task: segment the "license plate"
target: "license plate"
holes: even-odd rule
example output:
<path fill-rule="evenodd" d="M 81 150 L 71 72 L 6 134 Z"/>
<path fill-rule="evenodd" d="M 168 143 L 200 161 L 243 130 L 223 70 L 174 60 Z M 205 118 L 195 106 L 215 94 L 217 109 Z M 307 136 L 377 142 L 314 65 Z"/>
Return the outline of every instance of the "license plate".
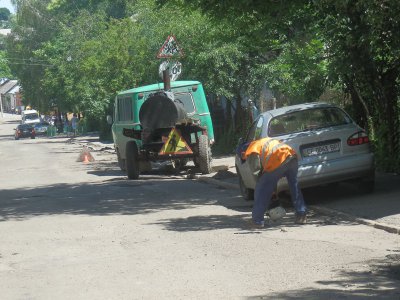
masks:
<path fill-rule="evenodd" d="M 340 151 L 340 142 L 337 142 L 333 143 L 311 147 L 303 149 L 303 156 L 307 157 L 311 156 L 322 155 L 328 153 L 336 152 Z"/>

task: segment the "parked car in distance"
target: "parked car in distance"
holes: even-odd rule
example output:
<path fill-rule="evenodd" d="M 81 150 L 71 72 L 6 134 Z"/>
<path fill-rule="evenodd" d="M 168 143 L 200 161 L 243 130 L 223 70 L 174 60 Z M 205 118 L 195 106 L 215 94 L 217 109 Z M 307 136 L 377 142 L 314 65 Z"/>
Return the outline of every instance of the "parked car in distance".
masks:
<path fill-rule="evenodd" d="M 45 121 L 41 121 L 41 122 L 34 125 L 35 131 L 37 136 L 38 135 L 43 135 L 47 134 L 48 127 L 51 125 L 49 123 Z"/>
<path fill-rule="evenodd" d="M 375 174 L 374 154 L 371 149 L 369 138 L 365 130 L 358 126 L 345 111 L 334 105 L 323 103 L 309 103 L 289 106 L 265 112 L 258 116 L 250 128 L 245 138 L 240 139 L 236 154 L 235 163 L 238 175 L 241 192 L 245 200 L 253 200 L 255 186 L 257 178 L 252 172 L 251 168 L 242 157 L 242 152 L 245 152 L 250 142 L 263 138 L 268 137 L 280 140 L 291 146 L 297 153 L 299 165 L 298 176 L 299 183 L 302 188 L 316 186 L 324 184 L 350 180 L 356 182 L 362 192 L 372 192 L 374 188 Z M 282 178 L 278 183 L 277 190 L 280 192 L 288 189 L 286 178 Z"/>
<path fill-rule="evenodd" d="M 35 128 L 28 124 L 19 124 L 15 130 L 15 140 L 17 140 L 21 138 L 30 137 L 31 139 L 35 139 L 36 135 Z"/>
<path fill-rule="evenodd" d="M 31 109 L 27 110 L 25 110 L 21 112 L 21 124 L 29 124 L 33 125 L 37 123 L 40 123 L 39 113 L 35 110 Z"/>

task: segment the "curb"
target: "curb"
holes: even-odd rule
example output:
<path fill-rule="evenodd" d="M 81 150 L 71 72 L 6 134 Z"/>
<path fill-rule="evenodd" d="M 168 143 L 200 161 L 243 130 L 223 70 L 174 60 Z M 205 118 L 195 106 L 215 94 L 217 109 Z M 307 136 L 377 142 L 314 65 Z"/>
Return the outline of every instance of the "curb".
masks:
<path fill-rule="evenodd" d="M 196 175 L 195 177 L 194 175 L 194 179 L 208 183 L 209 183 L 220 186 L 227 189 L 238 189 L 239 191 L 239 186 L 236 184 L 225 182 L 212 178 L 201 176 Z"/>
<path fill-rule="evenodd" d="M 400 235 L 400 227 L 370 220 L 362 218 L 330 208 L 327 208 L 314 205 L 311 205 L 310 208 L 320 213 L 327 215 L 339 216 L 343 218 L 348 219 L 357 223 L 365 225 L 391 233 Z M 220 186 L 224 188 L 231 189 L 239 189 L 238 185 L 230 183 L 223 182 L 219 180 L 203 176 L 194 176 L 194 179 L 204 182 Z"/>
<path fill-rule="evenodd" d="M 309 207 L 314 210 L 323 214 L 330 215 L 340 216 L 342 217 L 358 223 L 386 231 L 390 233 L 399 234 L 400 236 L 400 227 L 370 220 L 363 218 L 357 217 L 353 215 L 339 211 L 334 209 L 328 208 L 313 205 Z"/>

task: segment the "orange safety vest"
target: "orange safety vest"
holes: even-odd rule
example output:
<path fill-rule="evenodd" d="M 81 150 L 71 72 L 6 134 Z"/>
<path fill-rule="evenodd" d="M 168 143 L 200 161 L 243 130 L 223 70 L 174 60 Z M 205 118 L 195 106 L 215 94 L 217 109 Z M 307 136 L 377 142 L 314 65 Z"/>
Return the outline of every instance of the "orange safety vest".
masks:
<path fill-rule="evenodd" d="M 245 153 L 245 158 L 252 154 L 256 154 L 259 155 L 264 172 L 272 172 L 284 163 L 288 157 L 292 156 L 296 156 L 296 152 L 289 146 L 277 140 L 269 138 L 265 138 L 251 142 Z"/>

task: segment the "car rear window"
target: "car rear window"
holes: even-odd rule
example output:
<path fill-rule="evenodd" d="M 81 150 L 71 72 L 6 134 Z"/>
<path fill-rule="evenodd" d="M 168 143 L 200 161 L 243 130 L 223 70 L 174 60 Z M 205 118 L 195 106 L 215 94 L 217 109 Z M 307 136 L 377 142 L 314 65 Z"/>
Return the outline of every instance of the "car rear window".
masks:
<path fill-rule="evenodd" d="M 36 114 L 26 114 L 25 117 L 26 120 L 33 120 L 38 118 L 38 115 Z"/>
<path fill-rule="evenodd" d="M 327 108 L 315 108 L 297 111 L 278 116 L 272 119 L 269 124 L 269 128 L 268 132 L 271 137 L 293 133 L 324 128 L 352 123 L 351 118 L 343 111 L 341 109 L 332 107 Z"/>
<path fill-rule="evenodd" d="M 28 129 L 33 128 L 31 125 L 27 124 L 24 124 L 17 126 L 21 129 Z"/>

